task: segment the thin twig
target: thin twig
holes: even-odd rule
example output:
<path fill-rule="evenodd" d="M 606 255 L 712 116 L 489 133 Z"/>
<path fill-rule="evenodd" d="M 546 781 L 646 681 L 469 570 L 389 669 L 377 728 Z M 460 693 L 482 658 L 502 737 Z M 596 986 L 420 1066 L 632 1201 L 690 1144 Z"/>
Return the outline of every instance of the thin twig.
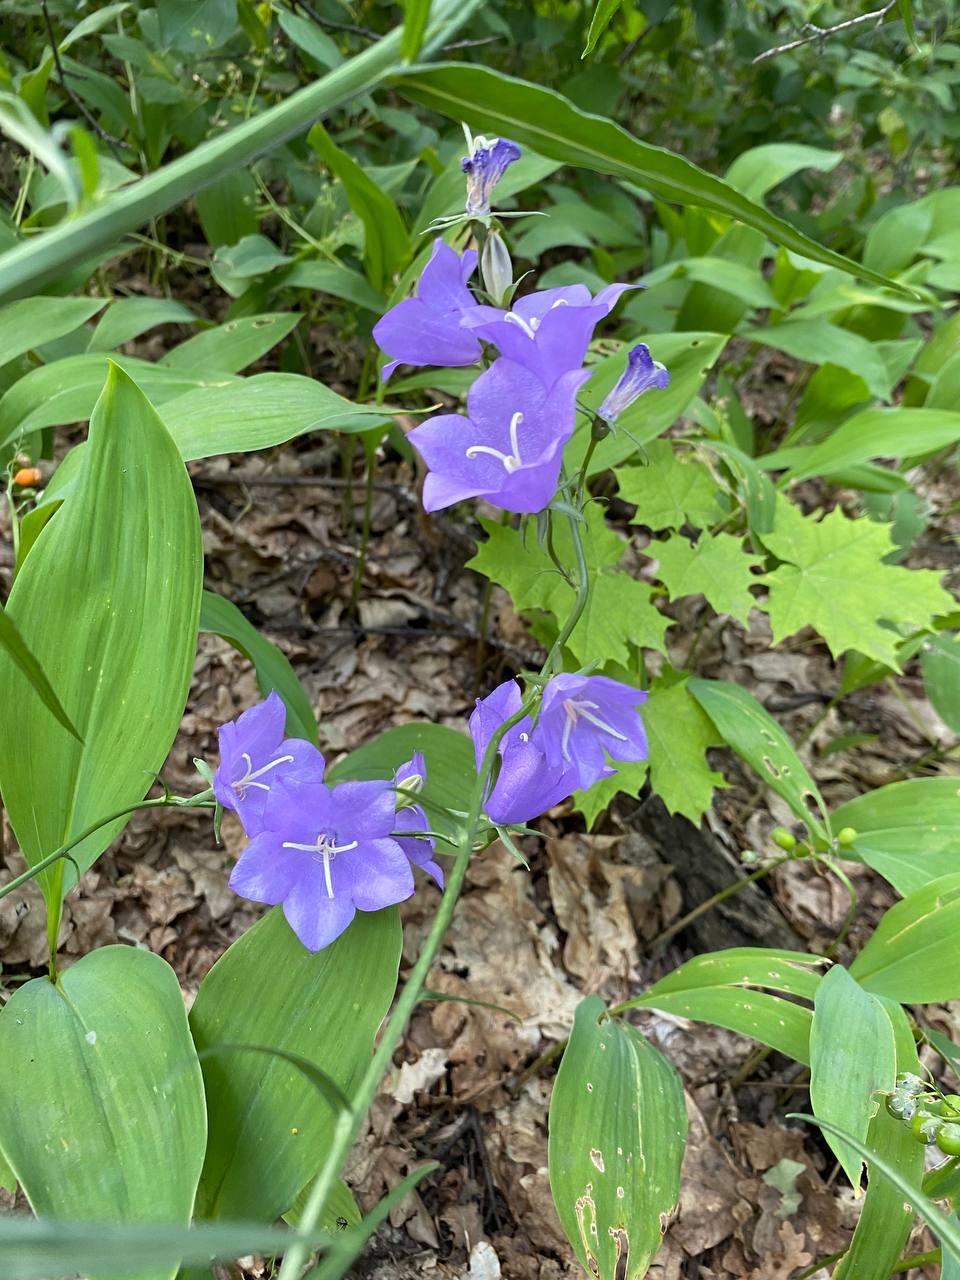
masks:
<path fill-rule="evenodd" d="M 888 12 L 894 8 L 898 0 L 891 0 L 881 8 L 849 19 L 830 27 L 822 28 L 812 23 L 805 24 L 803 30 L 810 32 L 810 34 L 764 51 L 751 60 L 754 65 L 770 58 L 813 42 L 868 23 L 876 19 L 876 25 L 879 26 Z"/>
<path fill-rule="evenodd" d="M 381 35 L 373 30 L 354 24 L 326 18 L 321 15 L 305 0 L 291 0 L 292 5 L 303 10 L 318 26 L 332 30 L 352 34 L 371 41 L 377 41 L 381 40 Z"/>
<path fill-rule="evenodd" d="M 67 83 L 66 74 L 60 59 L 58 43 L 48 8 L 47 0 L 41 0 L 41 9 L 52 51 L 53 58 L 58 80 L 64 93 L 101 140 L 114 147 L 121 145 L 123 140 L 108 133 L 100 124 L 82 101 L 72 90 Z"/>

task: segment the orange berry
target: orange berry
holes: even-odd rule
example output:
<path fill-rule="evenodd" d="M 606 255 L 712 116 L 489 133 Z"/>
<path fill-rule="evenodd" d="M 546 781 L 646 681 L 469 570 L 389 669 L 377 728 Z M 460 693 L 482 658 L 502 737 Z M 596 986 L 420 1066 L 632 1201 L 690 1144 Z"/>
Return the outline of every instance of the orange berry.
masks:
<path fill-rule="evenodd" d="M 35 467 L 25 467 L 17 471 L 13 478 L 14 484 L 21 487 L 35 487 L 41 484 L 42 478 L 42 474 L 39 468 Z"/>

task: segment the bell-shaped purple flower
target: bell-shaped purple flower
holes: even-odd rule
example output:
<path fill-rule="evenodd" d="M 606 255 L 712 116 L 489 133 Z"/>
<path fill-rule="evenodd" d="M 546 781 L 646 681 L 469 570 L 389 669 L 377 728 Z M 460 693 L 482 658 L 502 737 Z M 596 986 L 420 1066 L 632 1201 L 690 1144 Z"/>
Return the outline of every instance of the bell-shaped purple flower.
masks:
<path fill-rule="evenodd" d="M 489 139 L 479 136 L 474 139 L 470 155 L 462 159 L 461 166 L 467 180 L 466 212 L 471 215 L 482 217 L 490 214 L 490 199 L 493 190 L 510 164 L 521 157 L 521 149 L 516 143 L 502 138 Z"/>
<path fill-rule="evenodd" d="M 465 250 L 462 258 L 441 239 L 436 239 L 430 259 L 420 277 L 416 297 L 402 301 L 387 311 L 374 327 L 373 336 L 380 348 L 393 359 L 383 369 L 383 381 L 387 380 L 399 364 L 446 366 L 468 365 L 478 360 L 481 354 L 481 347 L 476 334 L 462 326 L 463 317 L 479 305 L 466 284 L 477 266 L 476 250 Z"/>
<path fill-rule="evenodd" d="M 495 345 L 502 354 L 535 373 L 548 389 L 562 375 L 582 366 L 596 325 L 610 313 L 623 292 L 640 286 L 621 284 L 609 285 L 593 298 L 585 285 L 579 284 L 538 291 L 516 300 L 508 311 L 479 304 L 461 315 L 461 323 L 468 332 Z"/>
<path fill-rule="evenodd" d="M 277 692 L 273 690 L 266 700 L 243 712 L 236 721 L 225 724 L 219 729 L 220 765 L 214 777 L 213 792 L 222 806 L 237 812 L 248 836 L 255 836 L 262 828 L 262 814 L 271 791 L 281 780 L 320 782 L 324 769 L 324 758 L 318 749 L 306 740 L 285 737 L 286 709 Z"/>
<path fill-rule="evenodd" d="M 564 445 L 574 431 L 576 391 L 591 374 L 581 368 L 561 376 L 548 391 L 537 376 L 513 361 L 499 358 L 472 386 L 467 401 L 469 418 L 454 414 L 438 415 L 412 430 L 407 437 L 429 468 L 422 493 L 425 510 L 434 511 L 471 497 L 481 497 L 504 510 L 529 513 L 544 510 L 556 492 Z"/>
<path fill-rule="evenodd" d="M 315 952 L 328 945 L 347 928 L 357 911 L 375 911 L 410 897 L 415 888 L 409 859 L 391 835 L 395 824 L 395 799 L 392 784 L 386 781 L 346 782 L 332 788 L 319 783 L 280 782 L 271 790 L 263 810 L 264 829 L 251 840 L 234 867 L 229 884 L 235 892 L 255 901 L 282 905 L 288 923 L 308 950 Z"/>
<path fill-rule="evenodd" d="M 407 797 L 418 794 L 424 786 L 427 776 L 425 761 L 421 752 L 415 752 L 411 760 L 400 766 L 395 775 L 394 783 L 397 808 L 394 829 L 394 837 L 412 865 L 417 866 L 431 875 L 442 889 L 444 882 L 442 867 L 433 859 L 434 841 L 432 837 L 403 836 L 396 833 L 407 831 L 426 831 L 429 826 L 426 814 L 422 806 L 407 802 Z"/>
<path fill-rule="evenodd" d="M 615 772 L 606 762 L 605 751 L 615 760 L 638 761 L 646 759 L 648 754 L 646 735 L 638 707 L 648 696 L 642 691 L 607 677 L 559 674 L 549 680 L 544 691 L 534 738 L 550 766 L 572 770 L 575 789 L 586 789 L 599 779 Z"/>
<path fill-rule="evenodd" d="M 484 806 L 491 820 L 502 825 L 525 822 L 542 814 L 572 794 L 577 785 L 574 770 L 564 765 L 551 765 L 535 739 L 531 720 L 528 715 L 509 729 L 499 744 L 500 772 Z M 509 680 L 499 686 L 485 698 L 478 701 L 469 721 L 469 728 L 474 743 L 477 768 L 481 767 L 490 739 L 503 722 L 519 710 L 522 702 L 519 686 L 515 680 Z"/>
<path fill-rule="evenodd" d="M 627 357 L 627 367 L 618 381 L 602 402 L 597 412 L 598 416 L 609 424 L 613 424 L 621 413 L 646 391 L 653 388 L 664 389 L 669 385 L 670 376 L 665 366 L 653 359 L 648 347 L 640 342 L 632 348 Z"/>

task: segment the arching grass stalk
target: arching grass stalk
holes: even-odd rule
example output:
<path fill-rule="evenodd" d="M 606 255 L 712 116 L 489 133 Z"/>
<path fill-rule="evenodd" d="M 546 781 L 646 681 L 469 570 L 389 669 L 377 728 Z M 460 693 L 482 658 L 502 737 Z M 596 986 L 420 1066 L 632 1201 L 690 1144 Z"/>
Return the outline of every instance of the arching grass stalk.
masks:
<path fill-rule="evenodd" d="M 70 858 L 71 851 L 101 828 L 138 810 L 163 807 L 200 808 L 213 808 L 215 804 L 211 791 L 205 791 L 194 797 L 185 798 L 168 796 L 144 801 L 124 807 L 96 821 L 77 835 L 11 881 L 0 887 L 0 899 L 34 878 L 63 858 Z M 49 939 L 49 977 L 54 983 L 57 979 L 56 950 L 57 935 L 51 929 Z"/>
<path fill-rule="evenodd" d="M 427 976 L 440 948 L 462 890 L 481 819 L 483 805 L 498 756 L 499 744 L 507 732 L 534 708 L 540 695 L 539 687 L 525 697 L 518 711 L 498 727 L 489 742 L 472 791 L 469 808 L 457 838 L 457 852 L 437 914 L 411 973 L 384 1028 L 379 1045 L 353 1096 L 351 1108 L 339 1113 L 326 1159 L 314 1182 L 300 1218 L 298 1234 L 303 1238 L 292 1243 L 285 1253 L 278 1280 L 297 1280 L 311 1248 L 309 1240 L 370 1108 L 425 987 Z M 582 615 L 589 593 L 589 580 L 579 517 L 566 512 L 576 559 L 577 591 L 573 609 L 553 644 L 539 675 L 544 682 L 557 667 L 566 643 Z"/>

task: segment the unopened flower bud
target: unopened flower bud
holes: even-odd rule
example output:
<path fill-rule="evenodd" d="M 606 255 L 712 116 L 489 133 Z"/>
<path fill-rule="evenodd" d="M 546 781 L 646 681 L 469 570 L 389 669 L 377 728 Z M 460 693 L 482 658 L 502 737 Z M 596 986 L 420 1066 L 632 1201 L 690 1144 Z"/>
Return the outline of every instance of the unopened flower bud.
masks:
<path fill-rule="evenodd" d="M 847 847 L 852 846 L 857 838 L 858 833 L 853 827 L 845 827 L 838 832 L 837 841 L 841 847 Z"/>
<path fill-rule="evenodd" d="M 781 826 L 774 829 L 771 835 L 773 842 L 786 852 L 791 852 L 797 847 L 797 841 L 795 836 L 785 828 Z"/>
<path fill-rule="evenodd" d="M 494 306 L 498 307 L 506 305 L 508 292 L 513 285 L 513 265 L 506 245 L 499 233 L 491 232 L 486 238 L 482 250 L 480 264 L 484 287 L 489 295 Z"/>
<path fill-rule="evenodd" d="M 609 423 L 614 423 L 619 415 L 623 412 L 642 394 L 651 388 L 664 389 L 669 385 L 670 378 L 666 367 L 653 359 L 648 347 L 640 342 L 628 353 L 626 370 L 598 408 L 598 416 Z"/>
<path fill-rule="evenodd" d="M 468 214 L 481 217 L 489 215 L 491 194 L 508 166 L 520 157 L 521 149 L 516 143 L 502 138 L 487 138 L 479 136 L 470 140 L 471 154 L 461 160 L 462 169 L 467 179 L 467 194 L 465 208 Z"/>
<path fill-rule="evenodd" d="M 753 865 L 759 862 L 759 855 L 757 851 L 750 849 L 746 849 L 741 852 L 740 856 L 740 860 L 743 865 Z"/>

